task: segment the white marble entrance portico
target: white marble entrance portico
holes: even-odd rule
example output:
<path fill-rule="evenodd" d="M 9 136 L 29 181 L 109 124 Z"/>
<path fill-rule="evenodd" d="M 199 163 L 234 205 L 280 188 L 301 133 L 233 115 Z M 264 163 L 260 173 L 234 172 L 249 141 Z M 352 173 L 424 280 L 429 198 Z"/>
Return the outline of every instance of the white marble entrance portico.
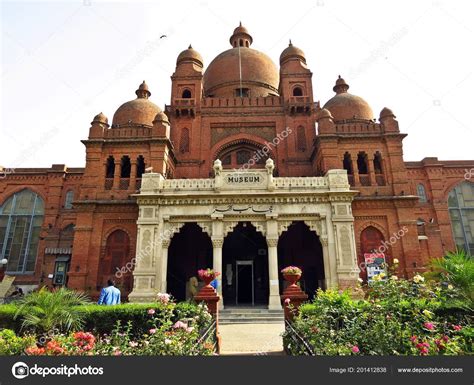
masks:
<path fill-rule="evenodd" d="M 267 239 L 269 282 L 269 309 L 281 309 L 278 264 L 278 238 L 295 221 L 304 221 L 319 237 L 322 243 L 325 280 L 326 287 L 344 287 L 356 285 L 358 273 L 351 202 L 355 193 L 350 188 L 345 170 L 330 170 L 325 177 L 273 177 L 273 161 L 269 158 L 264 169 L 244 171 L 234 170 L 223 170 L 219 160 L 214 163 L 215 178 L 205 179 L 164 179 L 161 174 L 151 173 L 143 175 L 141 192 L 136 196 L 139 208 L 138 228 L 133 290 L 129 297 L 132 302 L 148 302 L 154 299 L 157 292 L 167 292 L 167 281 L 168 247 L 173 236 L 186 223 L 196 223 L 211 237 L 213 248 L 213 268 L 222 273 L 222 251 L 225 236 L 240 222 L 250 222 Z M 222 274 L 219 278 L 218 292 L 222 297 Z"/>

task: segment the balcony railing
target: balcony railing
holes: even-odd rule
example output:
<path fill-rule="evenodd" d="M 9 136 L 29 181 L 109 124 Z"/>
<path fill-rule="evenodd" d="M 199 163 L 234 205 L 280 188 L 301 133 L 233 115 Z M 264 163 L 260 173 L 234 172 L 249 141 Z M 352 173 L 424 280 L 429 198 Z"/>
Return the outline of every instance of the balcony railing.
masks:
<path fill-rule="evenodd" d="M 104 184 L 105 190 L 111 190 L 113 186 L 113 178 L 106 178 L 105 181 L 105 186 Z"/>
<path fill-rule="evenodd" d="M 376 174 L 375 177 L 376 182 L 378 186 L 385 186 L 386 184 L 385 180 L 384 175 L 380 174 Z"/>
<path fill-rule="evenodd" d="M 371 185 L 370 180 L 370 176 L 368 175 L 359 175 L 359 180 L 361 185 L 364 186 L 369 186 Z"/>
<path fill-rule="evenodd" d="M 175 98 L 174 101 L 174 106 L 177 107 L 183 107 L 181 106 L 190 107 L 194 107 L 195 105 L 195 99 L 193 98 Z"/>
<path fill-rule="evenodd" d="M 122 190 L 128 190 L 130 182 L 130 179 L 128 178 L 121 178 L 119 182 L 119 189 Z"/>

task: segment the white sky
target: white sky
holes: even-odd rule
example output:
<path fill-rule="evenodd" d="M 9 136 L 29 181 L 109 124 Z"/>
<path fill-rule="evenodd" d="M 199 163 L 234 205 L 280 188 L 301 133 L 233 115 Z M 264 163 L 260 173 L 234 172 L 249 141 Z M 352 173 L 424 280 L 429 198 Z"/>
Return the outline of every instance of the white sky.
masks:
<path fill-rule="evenodd" d="M 426 156 L 436 156 L 440 159 L 474 159 L 473 100 L 474 72 L 474 3 L 470 1 L 429 0 L 425 1 L 375 1 L 325 0 L 276 2 L 272 1 L 175 0 L 148 2 L 109 2 L 92 0 L 42 2 L 1 2 L 2 37 L 0 165 L 7 167 L 47 167 L 54 163 L 64 163 L 72 167 L 85 165 L 85 151 L 80 139 L 86 139 L 92 117 L 102 111 L 110 120 L 120 104 L 135 97 L 134 91 L 142 80 L 146 80 L 152 92 L 151 100 L 162 107 L 170 101 L 171 81 L 177 55 L 191 43 L 202 54 L 206 66 L 217 54 L 231 47 L 228 40 L 240 19 L 255 39 L 252 47 L 266 53 L 276 62 L 291 37 L 293 44 L 305 51 L 308 64 L 313 73 L 314 97 L 323 104 L 334 94 L 332 88 L 339 73 L 350 85 L 350 92 L 365 98 L 373 108 L 376 118 L 385 105 L 393 110 L 400 124 L 401 131 L 409 134 L 404 143 L 405 160 L 420 160 Z M 169 37 L 160 40 L 163 33 Z"/>

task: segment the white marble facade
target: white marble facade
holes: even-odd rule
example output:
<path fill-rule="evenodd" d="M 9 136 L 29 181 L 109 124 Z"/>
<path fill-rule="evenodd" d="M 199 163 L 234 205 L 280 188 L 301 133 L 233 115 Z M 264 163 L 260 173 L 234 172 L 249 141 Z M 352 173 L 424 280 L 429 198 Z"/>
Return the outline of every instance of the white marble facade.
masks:
<path fill-rule="evenodd" d="M 350 191 L 346 170 L 330 170 L 325 177 L 273 177 L 273 161 L 269 158 L 264 169 L 244 171 L 223 169 L 219 160 L 214 163 L 215 177 L 206 179 L 164 179 L 160 173 L 150 173 L 143 175 L 141 192 L 137 197 L 139 208 L 137 243 L 134 273 L 134 288 L 128 299 L 135 302 L 147 302 L 154 299 L 157 292 L 167 292 L 167 281 L 168 248 L 174 234 L 185 224 L 191 222 L 197 223 L 211 238 L 213 246 L 213 268 L 222 273 L 222 249 L 225 237 L 240 222 L 251 222 L 267 240 L 270 293 L 269 309 L 280 309 L 278 258 L 277 246 L 279 237 L 294 221 L 303 221 L 319 236 L 322 246 L 326 287 L 355 284 L 358 276 L 354 227 L 351 205 L 355 192 Z M 220 281 L 218 287 L 223 288 Z"/>

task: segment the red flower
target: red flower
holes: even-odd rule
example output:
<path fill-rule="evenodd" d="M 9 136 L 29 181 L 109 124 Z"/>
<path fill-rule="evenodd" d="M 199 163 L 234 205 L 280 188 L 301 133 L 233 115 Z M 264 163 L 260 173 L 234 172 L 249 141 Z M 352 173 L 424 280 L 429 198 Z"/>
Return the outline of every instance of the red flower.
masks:
<path fill-rule="evenodd" d="M 429 330 L 434 330 L 435 328 L 434 324 L 430 322 L 425 322 L 424 325 L 425 328 Z"/>
<path fill-rule="evenodd" d="M 410 337 L 410 340 L 412 343 L 416 343 L 417 342 L 417 338 L 419 338 L 415 335 L 414 335 Z"/>
<path fill-rule="evenodd" d="M 456 331 L 459 331 L 463 328 L 459 325 L 453 325 L 453 329 Z"/>

